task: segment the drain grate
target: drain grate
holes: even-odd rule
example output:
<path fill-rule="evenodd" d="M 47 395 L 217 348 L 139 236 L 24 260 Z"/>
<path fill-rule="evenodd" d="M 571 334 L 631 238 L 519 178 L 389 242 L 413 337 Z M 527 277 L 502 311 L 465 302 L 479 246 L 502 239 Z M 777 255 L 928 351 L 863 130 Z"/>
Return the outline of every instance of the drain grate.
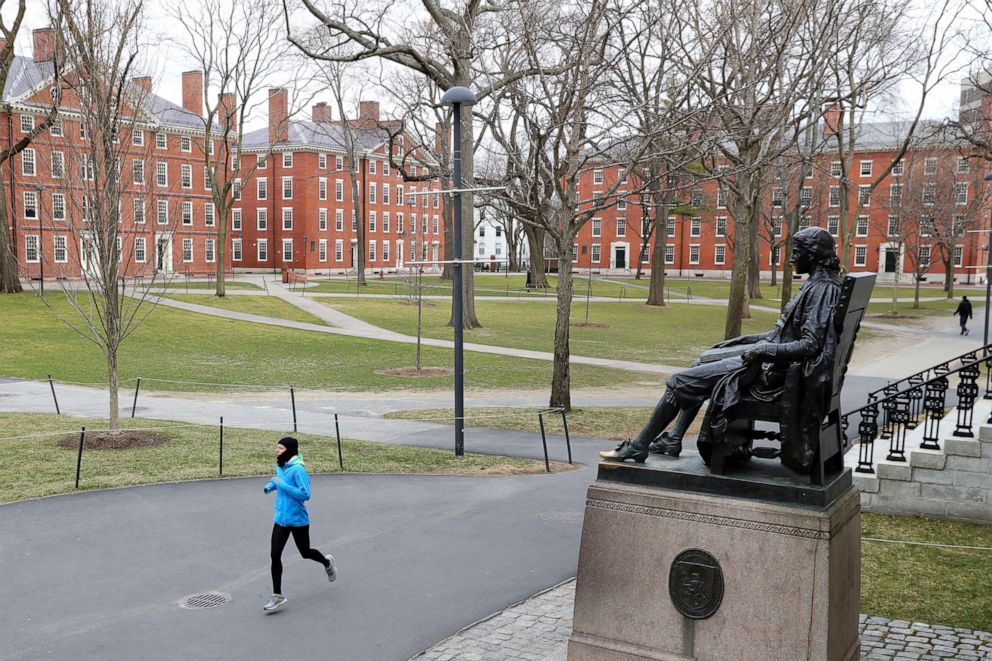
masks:
<path fill-rule="evenodd" d="M 180 608 L 188 609 L 200 609 L 211 608 L 228 603 L 231 599 L 230 595 L 217 592 L 212 592 L 208 593 L 201 593 L 186 596 L 179 601 Z"/>

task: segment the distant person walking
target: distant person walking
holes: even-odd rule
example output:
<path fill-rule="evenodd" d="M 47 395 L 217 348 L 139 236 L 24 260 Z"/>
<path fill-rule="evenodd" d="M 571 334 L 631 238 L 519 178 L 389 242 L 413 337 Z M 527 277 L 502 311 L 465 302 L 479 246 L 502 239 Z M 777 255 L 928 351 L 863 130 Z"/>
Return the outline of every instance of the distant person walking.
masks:
<path fill-rule="evenodd" d="M 968 335 L 969 331 L 967 327 L 967 323 L 969 319 L 973 318 L 972 307 L 971 303 L 966 296 L 963 296 L 953 315 L 959 316 L 960 320 L 961 335 Z"/>
<path fill-rule="evenodd" d="M 268 613 L 283 606 L 288 601 L 282 593 L 281 581 L 283 569 L 281 555 L 290 536 L 292 536 L 301 556 L 319 563 L 324 567 L 328 580 L 334 582 L 337 574 L 333 556 L 325 555 L 310 547 L 309 528 L 309 519 L 305 503 L 311 496 L 309 477 L 303 463 L 303 456 L 299 453 L 298 440 L 291 437 L 283 437 L 276 446 L 276 476 L 263 487 L 266 494 L 276 490 L 274 522 L 271 538 L 271 574 L 274 593 L 262 609 Z"/>

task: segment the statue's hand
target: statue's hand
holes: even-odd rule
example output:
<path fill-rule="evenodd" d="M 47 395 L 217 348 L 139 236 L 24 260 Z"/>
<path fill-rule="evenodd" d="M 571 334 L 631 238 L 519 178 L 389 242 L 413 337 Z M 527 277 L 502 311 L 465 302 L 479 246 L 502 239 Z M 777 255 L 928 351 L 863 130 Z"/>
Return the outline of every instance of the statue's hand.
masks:
<path fill-rule="evenodd" d="M 766 343 L 760 343 L 745 351 L 741 356 L 742 360 L 746 365 L 763 362 L 772 358 L 775 356 L 775 347 Z"/>

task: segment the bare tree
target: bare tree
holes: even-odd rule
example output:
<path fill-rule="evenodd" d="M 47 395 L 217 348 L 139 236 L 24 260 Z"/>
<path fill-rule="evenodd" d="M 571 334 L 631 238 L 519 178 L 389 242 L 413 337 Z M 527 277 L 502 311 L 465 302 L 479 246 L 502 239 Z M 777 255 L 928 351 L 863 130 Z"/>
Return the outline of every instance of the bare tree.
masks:
<path fill-rule="evenodd" d="M 18 274 L 18 260 L 16 247 L 12 242 L 11 222 L 8 213 L 10 209 L 6 203 L 0 203 L 0 293 L 17 293 L 22 291 Z M 16 40 L 20 33 L 26 9 L 25 0 L 17 0 L 16 13 L 11 22 L 4 18 L 5 5 L 10 8 L 9 0 L 0 0 L 0 34 L 4 40 L 0 49 L 0 90 L 6 90 L 8 80 L 14 61 Z M 11 159 L 29 146 L 34 139 L 46 132 L 54 119 L 57 111 L 58 100 L 57 95 L 51 99 L 50 108 L 46 116 L 40 117 L 31 130 L 10 146 L 0 151 L 0 168 L 13 166 Z M 57 89 L 59 85 L 62 55 L 62 49 L 56 49 L 50 62 L 52 89 Z M 4 178 L 0 176 L 0 200 L 7 200 L 6 183 Z M 9 106 L 5 110 L 11 112 Z"/>
<path fill-rule="evenodd" d="M 992 38 L 992 0 L 967 0 L 972 13 L 977 19 L 970 21 L 970 29 L 964 32 L 963 47 L 964 53 L 970 60 L 970 70 L 963 83 L 959 117 L 951 122 L 960 138 L 972 146 L 974 155 L 987 162 L 992 162 L 992 53 L 987 46 Z"/>

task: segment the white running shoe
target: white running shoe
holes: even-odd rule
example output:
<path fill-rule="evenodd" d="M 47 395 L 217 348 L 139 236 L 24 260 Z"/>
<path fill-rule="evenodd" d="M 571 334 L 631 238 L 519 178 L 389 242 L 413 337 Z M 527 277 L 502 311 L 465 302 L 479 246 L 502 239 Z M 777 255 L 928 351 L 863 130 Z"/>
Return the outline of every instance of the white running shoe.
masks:
<path fill-rule="evenodd" d="M 325 570 L 328 578 L 329 582 L 334 582 L 337 577 L 337 572 L 335 563 L 334 559 L 332 555 L 329 554 L 325 556 L 329 563 Z"/>
<path fill-rule="evenodd" d="M 265 605 L 263 607 L 263 611 L 270 612 L 277 610 L 287 603 L 287 598 L 280 594 L 273 594 Z"/>

